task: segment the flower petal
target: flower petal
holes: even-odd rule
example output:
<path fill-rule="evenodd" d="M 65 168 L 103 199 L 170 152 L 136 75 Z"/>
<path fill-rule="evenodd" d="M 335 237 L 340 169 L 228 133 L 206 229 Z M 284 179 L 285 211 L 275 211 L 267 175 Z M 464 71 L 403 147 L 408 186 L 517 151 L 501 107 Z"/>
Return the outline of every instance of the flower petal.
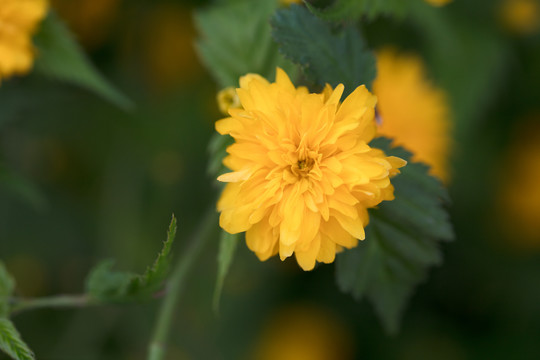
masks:
<path fill-rule="evenodd" d="M 305 271 L 309 271 L 313 269 L 315 265 L 317 256 L 319 252 L 321 244 L 321 238 L 319 234 L 318 234 L 311 243 L 309 247 L 306 251 L 302 251 L 298 249 L 295 252 L 296 259 L 301 268 Z"/>

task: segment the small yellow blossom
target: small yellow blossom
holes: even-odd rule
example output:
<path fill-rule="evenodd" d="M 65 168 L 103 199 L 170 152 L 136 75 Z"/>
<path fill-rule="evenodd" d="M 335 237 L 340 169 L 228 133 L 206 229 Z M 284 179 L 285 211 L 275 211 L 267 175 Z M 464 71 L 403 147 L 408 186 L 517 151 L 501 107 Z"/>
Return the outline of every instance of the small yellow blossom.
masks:
<path fill-rule="evenodd" d="M 246 232 L 247 245 L 263 261 L 278 253 L 282 261 L 294 253 L 299 264 L 305 270 L 312 270 L 316 261 L 331 263 L 342 248 L 351 248 L 365 238 L 364 228 L 368 223 L 367 208 L 375 206 L 384 200 L 393 200 L 393 187 L 389 180 L 406 162 L 398 158 L 385 156 L 383 152 L 368 145 L 376 133 L 374 114 L 376 99 L 364 86 L 360 86 L 341 103 L 344 86 L 340 84 L 334 90 L 328 85 L 322 94 L 311 93 L 304 87 L 296 88 L 285 73 L 278 67 L 276 82 L 270 83 L 259 75 L 251 74 L 242 77 L 237 92 L 243 108 L 229 110 L 230 116 L 217 122 L 215 127 L 219 133 L 232 135 L 236 142 L 227 149 L 229 154 L 224 160 L 224 164 L 233 171 L 217 178 L 227 184 L 218 203 L 221 227 L 230 233 Z"/>
<path fill-rule="evenodd" d="M 31 38 L 36 29 L 38 24 L 44 17 L 48 8 L 46 0 L 0 0 L 0 80 L 16 74 L 24 74 L 29 72 L 33 64 L 35 54 L 35 50 L 31 42 Z"/>
<path fill-rule="evenodd" d="M 448 180 L 448 162 L 451 141 L 449 113 L 445 95 L 442 90 L 435 87 L 427 81 L 422 61 L 418 57 L 410 55 L 406 56 L 398 54 L 392 50 L 386 49 L 379 52 L 377 58 L 378 74 L 373 86 L 374 92 L 378 99 L 378 109 L 381 120 L 379 130 L 380 134 L 394 139 L 394 145 L 404 147 L 413 153 L 413 160 L 423 162 L 431 166 L 431 173 L 444 180 Z"/>
<path fill-rule="evenodd" d="M 533 33 L 540 29 L 540 2 L 537 0 L 505 0 L 500 7 L 500 18 L 504 26 L 510 31 L 515 33 L 526 34 Z"/>
<path fill-rule="evenodd" d="M 230 109 L 234 109 L 242 107 L 238 96 L 234 87 L 228 87 L 218 92 L 217 99 L 219 109 L 223 114 L 227 115 Z"/>
<path fill-rule="evenodd" d="M 443 6 L 451 2 L 453 0 L 425 0 L 425 1 L 434 6 Z"/>

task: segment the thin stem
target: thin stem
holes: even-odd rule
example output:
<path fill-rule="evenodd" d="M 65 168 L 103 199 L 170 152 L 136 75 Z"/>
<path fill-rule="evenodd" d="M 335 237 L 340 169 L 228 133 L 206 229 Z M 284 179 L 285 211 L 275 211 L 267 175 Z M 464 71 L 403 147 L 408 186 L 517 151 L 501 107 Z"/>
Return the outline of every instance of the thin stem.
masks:
<path fill-rule="evenodd" d="M 58 296 L 31 299 L 17 298 L 13 298 L 13 304 L 11 307 L 11 314 L 14 315 L 24 311 L 42 308 L 54 308 L 77 307 L 82 307 L 94 304 L 87 295 L 60 295 Z"/>
<path fill-rule="evenodd" d="M 215 228 L 217 221 L 217 214 L 214 209 L 210 209 L 199 224 L 194 235 L 191 240 L 189 246 L 177 263 L 172 273 L 168 282 L 168 288 L 160 310 L 151 342 L 148 351 L 148 360 L 162 360 L 165 355 L 167 340 L 172 323 L 175 307 L 177 303 L 187 275 L 202 252 L 204 246 Z"/>

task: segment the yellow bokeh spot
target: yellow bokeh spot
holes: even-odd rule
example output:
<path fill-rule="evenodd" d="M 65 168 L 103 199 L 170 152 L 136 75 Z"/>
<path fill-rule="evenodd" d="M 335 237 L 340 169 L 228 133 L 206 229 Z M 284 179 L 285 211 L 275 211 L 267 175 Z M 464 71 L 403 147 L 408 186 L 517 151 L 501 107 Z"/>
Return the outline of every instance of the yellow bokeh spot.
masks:
<path fill-rule="evenodd" d="M 499 195 L 499 210 L 502 216 L 501 222 L 513 241 L 527 248 L 531 247 L 540 248 L 540 126 L 540 115 L 536 115 L 530 122 L 526 122 L 517 129 L 513 137 L 509 150 L 501 168 L 502 177 Z"/>
<path fill-rule="evenodd" d="M 425 1 L 434 6 L 443 6 L 451 2 L 453 0 L 425 0 Z"/>
<path fill-rule="evenodd" d="M 534 33 L 540 29 L 540 2 L 537 0 L 505 0 L 500 7 L 500 18 L 504 26 L 511 32 L 523 34 Z"/>
<path fill-rule="evenodd" d="M 352 360 L 354 356 L 354 348 L 351 335 L 341 321 L 331 313 L 320 308 L 305 305 L 287 308 L 274 315 L 264 328 L 256 345 L 254 354 L 251 358 L 255 360 L 331 360 Z"/>

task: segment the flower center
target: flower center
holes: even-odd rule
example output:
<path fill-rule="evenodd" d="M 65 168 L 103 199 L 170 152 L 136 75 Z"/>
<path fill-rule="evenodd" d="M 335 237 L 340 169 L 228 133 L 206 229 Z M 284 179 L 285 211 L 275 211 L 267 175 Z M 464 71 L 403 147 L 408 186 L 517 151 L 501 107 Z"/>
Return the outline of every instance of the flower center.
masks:
<path fill-rule="evenodd" d="M 305 176 L 310 172 L 314 164 L 314 160 L 311 158 L 305 158 L 307 159 L 298 160 L 297 164 L 292 166 L 292 170 L 296 175 Z"/>
<path fill-rule="evenodd" d="M 290 170 L 292 174 L 299 178 L 302 178 L 315 175 L 314 173 L 318 172 L 318 162 L 320 161 L 321 155 L 316 152 L 307 150 L 297 152 L 297 160 L 290 165 Z"/>

